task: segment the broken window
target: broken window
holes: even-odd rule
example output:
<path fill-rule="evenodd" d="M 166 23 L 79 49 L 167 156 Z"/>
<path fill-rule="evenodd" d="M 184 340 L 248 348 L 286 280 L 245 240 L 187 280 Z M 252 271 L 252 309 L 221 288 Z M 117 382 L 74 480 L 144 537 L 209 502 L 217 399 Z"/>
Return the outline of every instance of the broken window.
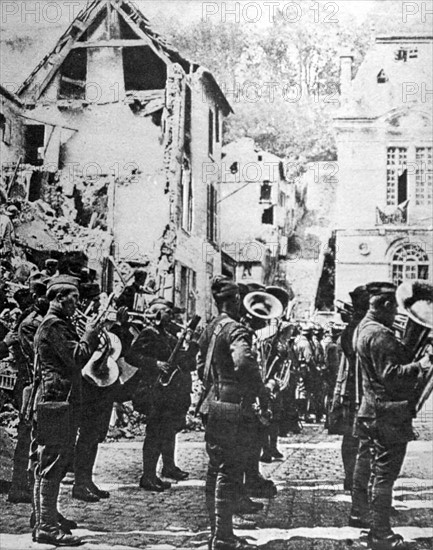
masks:
<path fill-rule="evenodd" d="M 387 153 L 387 180 L 386 197 L 387 205 L 394 205 L 396 206 L 407 199 L 407 152 L 407 148 L 397 147 L 389 147 Z M 400 200 L 405 196 L 404 200 Z"/>
<path fill-rule="evenodd" d="M 263 156 L 262 155 L 258 155 L 258 160 L 260 163 L 263 159 Z"/>
<path fill-rule="evenodd" d="M 262 218 L 262 224 L 268 224 L 272 225 L 274 222 L 274 209 L 273 207 L 269 207 L 263 211 Z"/>
<path fill-rule="evenodd" d="M 383 69 L 378 73 L 377 78 L 377 83 L 385 83 L 389 80 L 388 79 L 386 75 L 384 70 Z"/>
<path fill-rule="evenodd" d="M 138 90 L 160 90 L 165 88 L 167 76 L 167 68 L 165 63 L 152 51 L 150 47 L 145 46 L 133 47 L 124 48 L 122 53 L 123 57 L 125 91 Z"/>
<path fill-rule="evenodd" d="M 213 133 L 214 125 L 214 116 L 213 112 L 210 108 L 209 110 L 208 121 L 208 149 L 209 155 L 213 155 L 214 145 L 214 131 Z"/>
<path fill-rule="evenodd" d="M 184 126 L 184 151 L 186 155 L 190 157 L 191 153 L 191 137 L 192 105 L 192 101 L 191 90 L 190 86 L 186 86 L 185 93 L 185 103 Z"/>
<path fill-rule="evenodd" d="M 45 125 L 27 125 L 25 128 L 25 158 L 24 163 L 39 166 L 43 164 L 43 151 L 45 135 Z"/>
<path fill-rule="evenodd" d="M 69 53 L 61 67 L 60 82 L 58 96 L 59 99 L 85 99 L 85 93 L 87 70 L 87 50 L 83 48 L 73 50 Z"/>
<path fill-rule="evenodd" d="M 234 161 L 230 167 L 230 171 L 232 174 L 236 174 L 238 171 L 238 163 L 236 160 L 235 163 Z"/>
<path fill-rule="evenodd" d="M 207 239 L 211 242 L 216 242 L 217 238 L 217 193 L 214 184 L 209 184 L 207 190 Z"/>
<path fill-rule="evenodd" d="M 272 188 L 269 180 L 264 180 L 261 186 L 260 191 L 260 202 L 270 202 L 271 200 L 271 194 Z"/>

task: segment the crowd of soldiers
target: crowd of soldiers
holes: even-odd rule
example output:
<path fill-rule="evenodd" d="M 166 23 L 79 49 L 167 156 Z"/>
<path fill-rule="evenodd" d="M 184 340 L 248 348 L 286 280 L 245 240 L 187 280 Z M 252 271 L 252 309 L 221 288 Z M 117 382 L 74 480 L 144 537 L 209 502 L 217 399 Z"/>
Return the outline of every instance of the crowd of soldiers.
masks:
<path fill-rule="evenodd" d="M 391 329 L 396 314 L 395 285 L 374 282 L 351 293 L 353 311 L 343 326 L 329 324 L 326 330 L 311 323 L 300 324 L 279 319 L 272 336 L 261 341 L 257 320 L 246 307 L 243 299 L 252 289 L 219 275 L 212 282 L 212 294 L 219 314 L 197 333 L 174 322 L 179 312 L 171 302 L 159 296 L 154 287 L 145 287 L 146 273 L 137 269 L 132 283 L 115 300 L 115 319 L 101 316 L 100 289 L 88 270 L 58 269 L 57 261 L 49 260 L 41 273 L 33 273 L 28 280 L 27 303 L 9 324 L 1 325 L 0 359 L 12 353 L 19 368 L 14 393 L 21 412 L 9 502 L 30 502 L 32 506 L 30 521 L 34 542 L 77 547 L 82 540 L 71 533 L 78 526 L 58 511 L 59 486 L 68 472 L 74 472 L 73 498 L 92 503 L 111 496 L 92 481 L 99 443 L 106 439 L 113 403 L 132 401 L 135 409 L 145 415 L 146 433 L 143 444 L 143 470 L 138 482 L 141 489 L 158 493 L 170 489 L 171 481 L 185 480 L 189 474 L 176 465 L 176 435 L 184 426 L 186 414 L 191 405 L 192 372 L 196 371 L 203 388 L 196 412 L 202 417 L 209 460 L 205 490 L 211 533 L 209 541 L 210 550 L 240 550 L 252 547 L 250 543 L 234 534 L 234 528 L 256 525 L 243 516 L 261 511 L 263 504 L 255 499 L 276 497 L 275 483 L 261 475 L 259 463 L 284 458 L 277 447 L 278 437 L 301 431 L 303 422 L 326 422 L 330 433 L 342 434 L 342 456 L 345 472 L 344 488 L 353 494 L 349 526 L 370 529 L 367 542 L 376 550 L 404 548 L 404 541 L 390 529 L 392 487 L 404 459 L 407 442 L 414 437 L 411 425 L 419 385 L 432 367 L 430 354 L 413 363 Z M 146 304 L 144 314 L 134 314 L 137 297 Z M 10 305 L 3 288 L 0 316 Z M 7 279 L 9 266 L 2 262 L 2 275 Z M 157 473 L 159 458 L 162 462 L 161 474 Z"/>

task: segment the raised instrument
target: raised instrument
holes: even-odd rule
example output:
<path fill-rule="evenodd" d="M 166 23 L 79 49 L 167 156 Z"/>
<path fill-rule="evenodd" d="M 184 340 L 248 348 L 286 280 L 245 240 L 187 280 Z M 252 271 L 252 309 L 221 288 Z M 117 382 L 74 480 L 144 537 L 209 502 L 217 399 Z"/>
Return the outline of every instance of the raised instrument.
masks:
<path fill-rule="evenodd" d="M 106 387 L 112 385 L 119 377 L 120 372 L 117 362 L 121 354 L 122 347 L 120 339 L 114 334 L 103 329 L 100 335 L 100 343 L 97 349 L 93 354 L 91 358 L 82 370 L 82 376 L 87 380 L 93 384 L 100 387 Z"/>
<path fill-rule="evenodd" d="M 170 368 L 170 372 L 166 374 L 162 372 L 158 377 L 156 383 L 164 387 L 168 386 L 172 381 L 174 377 L 179 370 L 177 363 L 177 356 L 183 344 L 188 333 L 195 331 L 201 319 L 201 317 L 195 314 L 183 330 L 177 341 L 176 345 L 171 354 L 167 362 Z"/>
<path fill-rule="evenodd" d="M 396 295 L 397 301 L 399 306 L 404 312 L 407 317 L 402 339 L 405 345 L 409 350 L 412 362 L 420 359 L 427 351 L 428 346 L 432 344 L 433 334 L 433 286 L 425 281 L 419 280 L 405 281 L 398 287 Z M 416 408 L 417 412 L 420 410 L 433 391 L 433 367 L 427 375 L 426 383 L 417 402 Z"/>

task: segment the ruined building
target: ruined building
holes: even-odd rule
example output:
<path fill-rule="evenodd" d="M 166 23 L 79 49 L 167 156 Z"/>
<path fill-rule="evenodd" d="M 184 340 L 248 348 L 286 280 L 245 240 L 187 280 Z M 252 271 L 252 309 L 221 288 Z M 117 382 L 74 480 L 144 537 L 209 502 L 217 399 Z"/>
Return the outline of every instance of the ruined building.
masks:
<path fill-rule="evenodd" d="M 432 131 L 432 52 L 433 38 L 429 36 L 390 36 L 376 39 L 376 43 L 366 57 L 353 81 L 351 77 L 352 58 L 348 55 L 342 57 L 341 75 L 342 105 L 335 122 L 338 151 L 338 182 L 336 225 L 336 299 L 348 300 L 348 292 L 356 286 L 374 280 L 392 281 L 397 284 L 406 279 L 432 279 L 432 254 L 433 154 Z"/>
<path fill-rule="evenodd" d="M 236 277 L 239 281 L 250 279 L 267 284 L 273 284 L 277 280 L 286 281 L 286 260 L 288 249 L 288 240 L 303 212 L 297 199 L 296 184 L 286 176 L 287 163 L 282 159 L 257 147 L 252 138 L 243 138 L 226 145 L 223 152 L 223 158 L 220 166 L 221 174 L 221 249 L 236 261 Z"/>
<path fill-rule="evenodd" d="M 221 255 L 219 251 L 218 172 L 210 168 L 221 161 L 222 119 L 230 113 L 231 108 L 210 72 L 183 57 L 152 30 L 147 19 L 127 0 L 96 0 L 88 3 L 59 40 L 53 50 L 47 54 L 21 86 L 17 95 L 25 110 L 28 140 L 27 161 L 42 165 L 44 173 L 55 173 L 63 196 L 84 224 L 101 227 L 111 233 L 112 241 L 109 250 L 96 251 L 100 259 L 110 254 L 120 269 L 114 272 L 112 263 L 106 264 L 104 280 L 109 288 L 125 264 L 146 266 L 160 293 L 187 310 L 209 318 L 212 312 L 210 286 L 211 276 L 221 272 Z"/>

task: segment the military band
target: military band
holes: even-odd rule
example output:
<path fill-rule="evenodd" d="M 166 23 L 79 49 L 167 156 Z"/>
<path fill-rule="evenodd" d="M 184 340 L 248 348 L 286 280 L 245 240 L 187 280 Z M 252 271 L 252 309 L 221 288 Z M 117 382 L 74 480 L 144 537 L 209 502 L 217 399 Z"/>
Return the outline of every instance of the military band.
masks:
<path fill-rule="evenodd" d="M 253 546 L 235 534 L 236 528 L 255 524 L 243 517 L 264 508 L 255 498 L 275 498 L 275 483 L 261 475 L 260 464 L 285 458 L 278 448 L 278 437 L 300 432 L 305 422 L 324 422 L 330 433 L 342 435 L 342 460 L 345 474 L 344 489 L 351 492 L 352 504 L 348 525 L 368 530 L 368 546 L 374 550 L 405 549 L 405 541 L 391 530 L 392 490 L 404 460 L 408 442 L 414 438 L 412 423 L 433 371 L 431 350 L 424 334 L 422 347 L 414 355 L 413 344 L 402 343 L 395 333 L 396 287 L 390 283 L 371 283 L 355 288 L 341 311 L 342 323 L 322 326 L 312 322 L 297 323 L 287 314 L 292 297 L 285 289 L 254 284 L 240 285 L 221 275 L 212 280 L 212 293 L 218 314 L 196 333 L 187 328 L 173 322 L 178 310 L 151 287 L 143 288 L 148 275 L 141 269 L 134 272 L 134 281 L 116 298 L 111 296 L 101 314 L 100 287 L 89 278 L 75 273 L 58 273 L 58 262 L 47 262 L 43 273 L 32 275 L 26 309 L 16 317 L 15 324 L 1 326 L 0 357 L 13 353 L 20 371 L 15 393 L 21 410 L 9 503 L 32 502 L 31 524 L 34 542 L 63 546 L 79 546 L 82 540 L 71 533 L 77 523 L 63 517 L 58 508 L 59 486 L 67 471 L 74 473 L 73 498 L 90 503 L 111 497 L 92 481 L 99 445 L 107 435 L 114 403 L 129 401 L 146 418 L 142 471 L 137 473 L 138 488 L 153 492 L 169 491 L 172 482 L 185 480 L 189 474 L 179 468 L 176 457 L 176 439 L 191 405 L 192 374 L 196 371 L 203 389 L 196 412 L 203 421 L 208 462 L 205 493 L 210 530 L 210 550 L 242 550 Z M 432 305 L 432 287 L 424 285 L 422 299 Z M 405 303 L 410 307 L 420 298 L 406 297 Z M 103 315 L 110 307 L 115 318 Z M 157 465 L 162 458 L 161 474 Z"/>

